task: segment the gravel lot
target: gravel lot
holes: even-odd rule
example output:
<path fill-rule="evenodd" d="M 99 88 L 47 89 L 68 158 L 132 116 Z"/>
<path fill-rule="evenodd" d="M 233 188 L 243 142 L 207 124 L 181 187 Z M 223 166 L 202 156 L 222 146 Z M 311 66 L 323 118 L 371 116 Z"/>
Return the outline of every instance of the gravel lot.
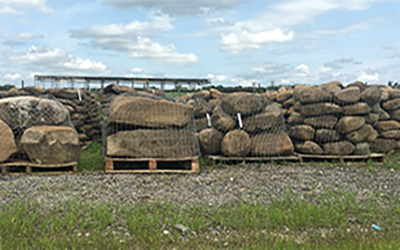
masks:
<path fill-rule="evenodd" d="M 357 200 L 361 203 L 369 201 L 371 194 L 374 194 L 374 201 L 383 206 L 388 206 L 392 205 L 387 196 L 400 198 L 400 171 L 382 167 L 378 168 L 372 167 L 350 165 L 342 166 L 326 166 L 322 164 L 305 166 L 295 165 L 249 164 L 203 170 L 201 174 L 187 175 L 117 175 L 98 173 L 89 173 L 73 175 L 55 176 L 0 176 L 0 202 L 1 206 L 21 200 L 37 201 L 44 206 L 52 206 L 58 203 L 77 199 L 91 203 L 101 203 L 111 201 L 127 203 L 150 202 L 157 200 L 165 200 L 190 205 L 218 206 L 240 202 L 258 203 L 267 204 L 277 198 L 283 197 L 288 187 L 292 189 L 294 196 L 303 198 L 312 201 L 319 195 L 331 191 L 343 191 L 356 193 Z"/>

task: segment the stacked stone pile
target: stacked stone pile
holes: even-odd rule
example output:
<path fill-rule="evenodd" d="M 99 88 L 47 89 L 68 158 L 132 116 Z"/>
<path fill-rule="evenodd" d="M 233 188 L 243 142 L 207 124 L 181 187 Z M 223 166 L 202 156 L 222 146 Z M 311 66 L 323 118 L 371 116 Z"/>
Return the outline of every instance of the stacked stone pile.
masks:
<path fill-rule="evenodd" d="M 11 160 L 24 160 L 28 159 L 32 162 L 42 164 L 59 164 L 77 161 L 79 157 L 79 140 L 78 135 L 70 122 L 69 112 L 61 103 L 54 99 L 29 96 L 17 96 L 0 99 L 0 162 Z"/>
<path fill-rule="evenodd" d="M 293 145 L 284 128 L 284 119 L 282 111 L 276 104 L 271 104 L 268 99 L 261 95 L 242 92 L 238 92 L 226 96 L 215 106 L 212 112 L 211 119 L 212 127 L 201 130 L 198 135 L 201 150 L 204 155 L 215 155 L 221 153 L 226 156 L 233 157 L 256 156 L 266 157 L 269 156 L 284 156 L 293 154 Z"/>
<path fill-rule="evenodd" d="M 379 111 L 379 122 L 376 123 L 376 129 L 379 133 L 379 137 L 372 146 L 374 151 L 381 153 L 386 153 L 396 149 L 400 148 L 400 89 L 393 89 L 386 86 L 378 86 L 376 87 L 381 88 L 382 92 L 381 101 Z"/>
<path fill-rule="evenodd" d="M 354 83 L 345 88 L 340 82 L 331 82 L 317 86 L 296 86 L 294 90 L 294 111 L 287 120 L 289 127 L 289 135 L 295 144 L 296 151 L 303 154 L 326 155 L 368 155 L 371 151 L 370 149 L 377 139 L 379 133 L 373 128 L 379 120 L 379 105 L 381 94 L 381 90 L 376 87 L 367 87 L 363 84 L 359 82 Z"/>
<path fill-rule="evenodd" d="M 113 157 L 142 158 L 175 158 L 190 157 L 198 155 L 198 145 L 195 133 L 193 114 L 193 108 L 189 105 L 170 101 L 160 98 L 141 95 L 138 94 L 130 95 L 125 94 L 114 97 L 111 102 L 108 115 L 106 118 L 106 127 L 104 136 L 106 144 L 106 156 Z"/>
<path fill-rule="evenodd" d="M 268 91 L 265 93 L 263 95 L 273 102 L 274 102 L 281 108 L 285 118 L 286 120 L 293 112 L 293 108 L 294 100 L 293 96 L 294 92 L 293 88 L 290 86 L 281 86 L 277 91 L 271 90 L 273 91 Z"/>

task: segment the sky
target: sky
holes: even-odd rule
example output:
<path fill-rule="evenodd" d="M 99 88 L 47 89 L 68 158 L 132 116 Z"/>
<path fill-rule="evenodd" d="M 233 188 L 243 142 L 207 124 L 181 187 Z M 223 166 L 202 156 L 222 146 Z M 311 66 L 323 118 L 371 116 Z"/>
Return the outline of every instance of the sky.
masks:
<path fill-rule="evenodd" d="M 255 82 L 267 87 L 273 81 L 276 86 L 298 83 L 319 84 L 337 80 L 345 84 L 360 80 L 371 84 L 385 84 L 389 81 L 400 82 L 400 0 L 186 0 L 68 0 L 0 0 L 0 84 L 12 83 L 19 87 L 22 78 L 26 85 L 32 85 L 34 74 L 46 74 L 65 75 L 188 78 L 209 78 L 213 85 L 236 86 L 250 86 Z"/>

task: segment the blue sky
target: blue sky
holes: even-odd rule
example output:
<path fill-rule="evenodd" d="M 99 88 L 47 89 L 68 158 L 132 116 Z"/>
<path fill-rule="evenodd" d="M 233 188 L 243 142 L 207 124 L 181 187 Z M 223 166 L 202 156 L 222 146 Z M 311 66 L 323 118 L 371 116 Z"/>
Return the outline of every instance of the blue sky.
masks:
<path fill-rule="evenodd" d="M 267 87 L 272 80 L 277 84 L 305 83 L 316 84 L 337 80 L 346 84 L 358 80 L 372 84 L 385 84 L 389 81 L 400 81 L 400 0 L 219 0 L 193 0 L 189 1 L 143 0 L 54 1 L 50 0 L 0 0 L 0 84 L 13 83 L 18 86 L 22 78 L 28 85 L 33 84 L 33 74 L 132 76 L 143 77 L 178 77 L 209 78 L 214 84 L 250 86 L 252 82 L 258 82 Z"/>

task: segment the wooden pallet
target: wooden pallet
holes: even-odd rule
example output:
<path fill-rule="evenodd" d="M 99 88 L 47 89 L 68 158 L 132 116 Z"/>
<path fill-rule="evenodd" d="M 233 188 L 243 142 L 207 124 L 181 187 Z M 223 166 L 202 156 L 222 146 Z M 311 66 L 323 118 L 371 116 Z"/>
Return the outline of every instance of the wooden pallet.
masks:
<path fill-rule="evenodd" d="M 211 161 L 213 165 L 215 165 L 219 163 L 234 164 L 240 163 L 269 162 L 277 162 L 281 161 L 294 162 L 300 162 L 300 158 L 297 156 L 285 156 L 265 157 L 231 157 L 219 156 L 212 155 L 206 157 Z"/>
<path fill-rule="evenodd" d="M 68 174 L 72 174 L 77 172 L 78 164 L 77 162 L 68 163 L 64 164 L 37 164 L 25 161 L 18 161 L 16 162 L 8 162 L 0 164 L 1 173 L 5 175 L 55 175 Z"/>
<path fill-rule="evenodd" d="M 105 172 L 108 173 L 174 173 L 179 174 L 196 173 L 200 172 L 198 157 L 176 158 L 156 158 L 158 159 L 150 158 L 114 158 L 104 157 L 105 165 Z"/>
<path fill-rule="evenodd" d="M 383 154 L 373 153 L 369 155 L 347 155 L 343 156 L 335 155 L 314 155 L 298 154 L 298 155 L 301 159 L 302 162 L 307 161 L 316 161 L 320 162 L 323 161 L 329 161 L 350 162 L 365 162 L 369 160 L 372 160 L 379 163 L 385 163 L 386 161 L 386 154 Z"/>

